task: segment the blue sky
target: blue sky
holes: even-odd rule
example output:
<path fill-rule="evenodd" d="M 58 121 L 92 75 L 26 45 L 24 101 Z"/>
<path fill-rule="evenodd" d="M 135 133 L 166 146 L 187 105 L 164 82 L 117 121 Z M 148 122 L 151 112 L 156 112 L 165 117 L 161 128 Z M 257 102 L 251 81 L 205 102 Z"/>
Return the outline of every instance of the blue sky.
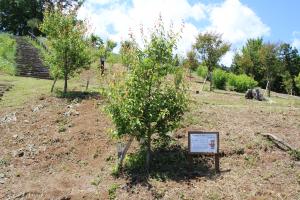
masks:
<path fill-rule="evenodd" d="M 90 25 L 90 31 L 99 35 L 104 39 L 112 39 L 119 42 L 128 38 L 128 33 L 132 32 L 139 42 L 141 23 L 146 30 L 153 26 L 159 14 L 161 14 L 167 26 L 172 22 L 175 30 L 179 30 L 182 26 L 184 20 L 184 28 L 182 34 L 182 38 L 178 45 L 178 51 L 183 55 L 190 49 L 192 44 L 195 40 L 195 36 L 200 32 L 211 31 L 215 31 L 223 34 L 223 39 L 231 43 L 232 45 L 231 51 L 226 54 L 222 60 L 222 63 L 228 66 L 231 64 L 232 58 L 235 52 L 239 50 L 249 38 L 263 37 L 265 41 L 278 42 L 288 42 L 300 49 L 300 13 L 298 10 L 300 7 L 300 0 L 197 0 L 86 0 L 86 2 L 79 12 L 79 18 L 87 19 Z"/>
<path fill-rule="evenodd" d="M 242 0 L 241 2 L 245 4 L 255 11 L 256 14 L 261 17 L 262 21 L 266 24 L 271 28 L 271 32 L 270 37 L 265 38 L 274 41 L 278 41 L 293 42 L 294 38 L 293 32 L 300 32 L 300 25 L 299 21 L 300 17 L 300 0 L 272 0 L 274 1 L 268 0 Z"/>

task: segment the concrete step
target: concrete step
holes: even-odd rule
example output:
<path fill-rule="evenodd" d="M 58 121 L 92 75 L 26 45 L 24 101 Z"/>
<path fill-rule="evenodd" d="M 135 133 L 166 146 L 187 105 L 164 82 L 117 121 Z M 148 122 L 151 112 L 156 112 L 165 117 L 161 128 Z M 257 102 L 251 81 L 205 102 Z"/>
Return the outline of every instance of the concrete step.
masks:
<path fill-rule="evenodd" d="M 27 77 L 31 77 L 45 79 L 51 79 L 48 68 L 45 67 L 41 59 L 40 58 L 38 49 L 37 49 L 29 43 L 24 38 L 20 37 L 16 37 L 17 45 L 17 56 L 16 60 L 17 66 L 17 75 Z"/>

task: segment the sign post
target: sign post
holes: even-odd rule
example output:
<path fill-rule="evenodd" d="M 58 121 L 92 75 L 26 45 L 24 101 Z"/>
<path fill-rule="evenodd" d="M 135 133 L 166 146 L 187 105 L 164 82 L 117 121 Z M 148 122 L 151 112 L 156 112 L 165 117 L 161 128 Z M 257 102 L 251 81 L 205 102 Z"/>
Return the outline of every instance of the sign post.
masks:
<path fill-rule="evenodd" d="M 192 131 L 188 131 L 188 148 L 189 154 L 193 155 L 198 154 L 207 155 L 214 155 L 215 159 L 215 168 L 216 172 L 220 172 L 219 157 L 219 133 L 217 132 L 210 132 Z"/>

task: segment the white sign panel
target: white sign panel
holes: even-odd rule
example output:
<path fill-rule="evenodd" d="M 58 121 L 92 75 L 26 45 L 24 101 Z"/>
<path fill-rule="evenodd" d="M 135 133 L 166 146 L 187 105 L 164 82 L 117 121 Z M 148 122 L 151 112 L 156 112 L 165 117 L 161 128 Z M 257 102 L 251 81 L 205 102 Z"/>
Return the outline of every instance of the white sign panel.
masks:
<path fill-rule="evenodd" d="M 189 140 L 190 148 L 190 152 L 193 153 L 217 153 L 217 152 L 218 146 L 217 148 L 218 143 L 217 139 L 217 134 L 215 133 L 207 133 L 203 134 L 195 133 L 190 133 L 190 142 Z"/>

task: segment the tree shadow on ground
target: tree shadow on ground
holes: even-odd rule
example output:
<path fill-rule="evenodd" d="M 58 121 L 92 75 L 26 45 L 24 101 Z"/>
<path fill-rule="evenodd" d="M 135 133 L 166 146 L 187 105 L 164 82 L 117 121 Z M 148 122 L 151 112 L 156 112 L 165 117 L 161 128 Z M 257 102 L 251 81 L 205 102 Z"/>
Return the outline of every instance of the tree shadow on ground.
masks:
<path fill-rule="evenodd" d="M 56 97 L 60 98 L 64 98 L 70 100 L 68 101 L 72 101 L 76 99 L 80 100 L 89 99 L 95 99 L 99 100 L 100 98 L 101 97 L 99 92 L 83 91 L 68 91 L 68 92 L 64 94 L 63 91 L 57 90 L 55 92 Z"/>
<path fill-rule="evenodd" d="M 214 166 L 214 161 L 213 157 L 203 156 L 198 155 L 193 157 L 189 156 L 187 149 L 182 148 L 180 145 L 174 145 L 163 150 L 159 148 L 153 150 L 152 154 L 151 167 L 149 174 L 144 166 L 145 154 L 144 152 L 139 152 L 135 154 L 131 154 L 129 155 L 123 170 L 123 174 L 129 179 L 129 185 L 133 185 L 140 184 L 146 186 L 151 187 L 148 182 L 149 177 L 163 182 L 169 180 L 173 180 L 177 182 L 187 182 L 193 179 L 203 177 L 209 179 L 215 179 L 219 177 L 220 173 L 216 173 Z"/>

